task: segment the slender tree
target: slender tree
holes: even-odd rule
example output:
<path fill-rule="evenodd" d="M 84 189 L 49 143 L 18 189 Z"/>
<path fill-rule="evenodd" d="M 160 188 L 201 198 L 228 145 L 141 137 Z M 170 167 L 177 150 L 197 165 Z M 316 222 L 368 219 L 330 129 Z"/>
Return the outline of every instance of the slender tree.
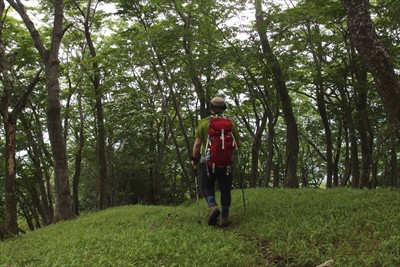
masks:
<path fill-rule="evenodd" d="M 355 185 L 361 188 L 370 186 L 370 182 L 372 159 L 372 132 L 369 119 L 368 112 L 368 93 L 367 70 L 360 60 L 358 60 L 359 56 L 354 53 L 352 66 L 355 79 L 354 85 L 356 96 L 356 103 L 355 107 L 357 111 L 356 124 L 359 135 L 361 149 L 361 153 L 362 161 L 359 185 Z"/>
<path fill-rule="evenodd" d="M 184 31 L 182 45 L 186 55 L 187 59 L 187 65 L 190 74 L 190 78 L 192 82 L 199 100 L 200 104 L 200 117 L 203 118 L 207 116 L 207 106 L 206 108 L 207 100 L 207 95 L 200 77 L 202 75 L 197 71 L 196 64 L 195 56 L 193 53 L 192 35 L 192 16 L 191 11 L 188 11 L 186 15 L 183 11 L 181 7 L 179 7 L 176 0 L 174 0 L 175 9 L 184 24 Z"/>
<path fill-rule="evenodd" d="M 23 113 L 21 116 L 21 121 L 26 135 L 26 139 L 28 144 L 27 150 L 33 164 L 35 172 L 36 183 L 39 189 L 40 195 L 41 204 L 43 212 L 42 220 L 44 225 L 52 224 L 54 220 L 54 213 L 52 207 L 51 194 L 48 195 L 48 190 L 46 190 L 46 186 L 45 173 L 43 170 L 43 153 L 34 135 L 32 130 L 34 127 L 31 121 L 28 121 L 27 116 Z M 35 125 L 36 127 L 39 125 Z"/>
<path fill-rule="evenodd" d="M 95 97 L 95 104 L 97 128 L 97 145 L 98 175 L 97 207 L 100 210 L 105 207 L 106 193 L 107 168 L 106 151 L 106 141 L 105 124 L 103 102 L 103 96 L 101 80 L 101 71 L 98 59 L 98 55 L 95 42 L 94 44 L 92 29 L 93 22 L 96 10 L 96 4 L 89 0 L 87 3 L 86 10 L 82 9 L 77 1 L 73 1 L 74 5 L 79 12 L 82 18 L 83 30 L 84 35 L 91 59 L 92 64 L 91 69 L 89 72 L 89 78 L 93 86 Z"/>
<path fill-rule="evenodd" d="M 319 25 L 315 25 L 312 29 L 311 24 L 308 20 L 307 23 L 307 31 L 308 43 L 310 47 L 311 52 L 315 68 L 314 83 L 316 90 L 317 107 L 323 124 L 325 133 L 326 155 L 325 154 L 326 164 L 327 168 L 326 169 L 327 188 L 332 188 L 333 184 L 333 149 L 332 132 L 331 127 L 329 122 L 329 118 L 326 106 L 324 80 L 322 72 L 323 56 L 323 48 L 321 42 L 317 40 L 321 40 Z"/>
<path fill-rule="evenodd" d="M 47 95 L 47 124 L 54 162 L 56 202 L 56 209 L 55 220 L 65 220 L 71 218 L 73 214 L 71 206 L 71 195 L 69 181 L 67 151 L 62 129 L 60 92 L 59 71 L 60 62 L 59 57 L 59 52 L 61 41 L 65 32 L 71 25 L 69 25 L 65 28 L 63 27 L 64 11 L 64 0 L 54 0 L 54 21 L 50 41 L 50 47 L 47 49 L 44 43 L 42 37 L 27 13 L 25 7 L 20 0 L 7 0 L 8 3 L 18 12 L 30 34 L 45 66 L 45 72 Z"/>
<path fill-rule="evenodd" d="M 73 201 L 73 210 L 75 215 L 79 215 L 79 184 L 81 172 L 82 154 L 83 149 L 85 141 L 84 126 L 84 117 L 82 105 L 82 95 L 79 91 L 78 96 L 78 105 L 79 121 L 79 125 L 75 131 L 76 140 L 77 144 L 77 150 L 75 156 L 75 169 L 73 177 L 73 195 L 72 193 Z"/>
<path fill-rule="evenodd" d="M 255 0 L 256 22 L 256 27 L 260 38 L 263 54 L 271 69 L 272 74 L 274 78 L 274 82 L 282 103 L 282 107 L 286 125 L 286 156 L 285 183 L 287 187 L 294 188 L 298 187 L 297 172 L 297 163 L 299 147 L 298 127 L 293 111 L 291 101 L 282 71 L 279 62 L 274 53 L 268 40 L 265 25 L 264 17 L 262 7 L 261 0 Z"/>
<path fill-rule="evenodd" d="M 5 212 L 6 216 L 5 227 L 8 232 L 12 234 L 18 234 L 17 211 L 17 192 L 16 169 L 16 129 L 17 119 L 27 102 L 29 95 L 40 80 L 40 69 L 32 79 L 31 83 L 27 86 L 25 90 L 18 98 L 18 99 L 13 109 L 10 105 L 10 99 L 15 96 L 16 88 L 14 88 L 11 76 L 10 61 L 7 56 L 6 49 L 4 45 L 2 36 L 3 22 L 3 18 L 0 22 L 0 61 L 1 79 L 3 87 L 0 103 L 0 112 L 2 116 L 6 139 L 5 154 L 5 207 Z M 0 1 L 0 14 L 2 18 L 5 7 L 4 1 Z"/>

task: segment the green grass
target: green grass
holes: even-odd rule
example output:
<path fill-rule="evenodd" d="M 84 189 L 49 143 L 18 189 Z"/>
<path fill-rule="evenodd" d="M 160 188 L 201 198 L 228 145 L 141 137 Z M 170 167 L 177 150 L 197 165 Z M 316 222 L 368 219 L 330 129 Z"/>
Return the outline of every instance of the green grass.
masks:
<path fill-rule="evenodd" d="M 245 191 L 246 211 L 244 209 L 240 190 L 233 192 L 233 205 L 231 211 L 232 226 L 224 229 L 210 227 L 204 222 L 197 224 L 197 208 L 194 201 L 178 207 L 154 206 L 124 206 L 84 215 L 74 220 L 58 223 L 13 239 L 0 242 L 0 266 L 314 266 L 333 259 L 333 266 L 400 266 L 400 192 L 388 190 L 352 190 L 342 189 L 328 190 L 306 189 L 250 189 Z M 201 199 L 200 206 L 203 220 L 207 212 L 205 201 Z"/>

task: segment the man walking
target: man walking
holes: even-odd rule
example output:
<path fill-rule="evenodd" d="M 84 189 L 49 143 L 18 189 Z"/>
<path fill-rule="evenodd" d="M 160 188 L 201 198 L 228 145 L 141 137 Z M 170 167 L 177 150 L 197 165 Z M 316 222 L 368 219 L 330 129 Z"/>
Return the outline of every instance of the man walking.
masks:
<path fill-rule="evenodd" d="M 211 101 L 211 116 L 204 118 L 200 121 L 196 130 L 191 160 L 193 168 L 197 169 L 197 163 L 200 162 L 201 176 L 202 180 L 201 185 L 202 191 L 209 208 L 208 220 L 208 224 L 214 226 L 218 223 L 219 217 L 221 215 L 220 225 L 224 227 L 230 225 L 229 216 L 229 211 L 231 203 L 232 171 L 232 154 L 242 143 L 236 125 L 226 118 L 223 114 L 227 107 L 224 99 L 220 97 L 214 97 Z M 215 197 L 215 182 L 217 182 L 220 191 L 221 199 L 221 211 L 218 207 Z"/>

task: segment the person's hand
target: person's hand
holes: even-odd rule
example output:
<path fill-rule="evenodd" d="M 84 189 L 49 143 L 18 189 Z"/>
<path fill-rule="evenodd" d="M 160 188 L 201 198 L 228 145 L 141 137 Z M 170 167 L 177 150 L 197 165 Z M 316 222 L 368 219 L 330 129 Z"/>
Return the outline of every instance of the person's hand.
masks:
<path fill-rule="evenodd" d="M 195 157 L 191 156 L 190 160 L 191 158 L 191 164 L 193 169 L 196 170 L 197 168 L 198 159 Z"/>
<path fill-rule="evenodd" d="M 197 168 L 197 161 L 196 161 L 192 159 L 191 161 L 192 167 L 195 171 Z"/>

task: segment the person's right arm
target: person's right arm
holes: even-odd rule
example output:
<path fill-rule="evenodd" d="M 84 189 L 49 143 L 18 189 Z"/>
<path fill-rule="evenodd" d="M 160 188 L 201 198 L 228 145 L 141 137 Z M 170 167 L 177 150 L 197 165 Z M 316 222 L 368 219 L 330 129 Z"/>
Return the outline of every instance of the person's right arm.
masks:
<path fill-rule="evenodd" d="M 192 151 L 191 162 L 193 168 L 196 169 L 198 160 L 199 160 L 199 156 L 202 143 L 202 142 L 201 138 L 196 137 L 196 139 L 195 139 Z"/>

